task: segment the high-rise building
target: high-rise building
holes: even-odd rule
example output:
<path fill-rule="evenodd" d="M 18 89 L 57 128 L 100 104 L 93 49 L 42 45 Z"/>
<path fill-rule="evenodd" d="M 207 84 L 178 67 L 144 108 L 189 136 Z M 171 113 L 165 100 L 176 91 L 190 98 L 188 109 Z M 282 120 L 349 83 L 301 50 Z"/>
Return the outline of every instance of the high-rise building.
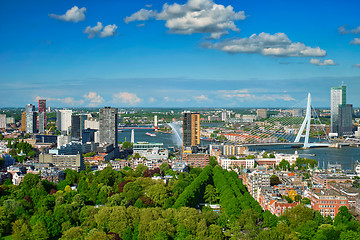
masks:
<path fill-rule="evenodd" d="M 86 119 L 87 121 L 87 115 L 82 114 L 80 115 L 72 115 L 71 118 L 71 134 L 72 138 L 76 139 L 80 139 L 82 136 L 82 132 L 84 128 L 85 122 Z"/>
<path fill-rule="evenodd" d="M 25 132 L 26 130 L 26 112 L 23 112 L 21 116 L 21 124 L 20 131 L 21 131 Z"/>
<path fill-rule="evenodd" d="M 117 148 L 118 140 L 118 110 L 117 108 L 105 107 L 106 108 L 101 108 L 99 112 L 99 128 L 100 135 L 99 137 L 100 143 L 113 144 L 115 148 L 116 146 Z"/>
<path fill-rule="evenodd" d="M 346 103 L 346 85 L 342 85 L 339 87 L 332 87 L 331 90 L 331 132 L 333 133 L 337 133 L 339 137 L 340 136 L 346 135 L 350 135 L 352 130 L 352 105 Z"/>
<path fill-rule="evenodd" d="M 353 125 L 352 122 L 353 105 L 351 104 L 345 104 L 347 105 L 343 105 L 339 106 L 339 115 L 338 134 L 341 136 L 347 135 L 351 135 L 353 134 L 352 129 Z"/>
<path fill-rule="evenodd" d="M 39 99 L 38 102 L 38 110 L 39 114 L 38 123 L 38 127 L 39 133 L 44 133 L 47 125 L 46 120 L 46 100 L 44 99 Z"/>
<path fill-rule="evenodd" d="M 266 118 L 267 118 L 267 110 L 265 109 L 257 109 L 257 116 L 259 119 Z"/>
<path fill-rule="evenodd" d="M 25 109 L 26 117 L 26 133 L 36 133 L 37 113 L 35 111 L 35 106 L 31 104 L 27 104 Z"/>
<path fill-rule="evenodd" d="M 0 114 L 0 129 L 5 129 L 6 127 L 6 114 Z"/>
<path fill-rule="evenodd" d="M 183 147 L 190 147 L 200 145 L 200 114 L 198 113 L 194 113 L 186 112 L 184 113 L 183 122 Z"/>
<path fill-rule="evenodd" d="M 57 130 L 59 131 L 68 133 L 71 126 L 71 122 L 72 110 L 58 110 L 57 113 Z"/>

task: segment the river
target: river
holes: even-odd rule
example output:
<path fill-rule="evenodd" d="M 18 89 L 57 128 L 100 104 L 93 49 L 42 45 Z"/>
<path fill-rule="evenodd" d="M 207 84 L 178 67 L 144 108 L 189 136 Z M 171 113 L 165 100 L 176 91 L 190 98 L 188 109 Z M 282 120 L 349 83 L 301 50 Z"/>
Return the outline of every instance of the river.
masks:
<path fill-rule="evenodd" d="M 320 167 L 325 167 L 326 169 L 328 163 L 334 164 L 337 163 L 342 165 L 343 169 L 352 169 L 352 163 L 354 164 L 358 160 L 360 163 L 360 148 L 351 147 L 335 148 L 321 148 L 301 149 L 297 149 L 291 148 L 287 146 L 282 148 L 278 146 L 269 146 L 265 147 L 258 147 L 250 148 L 250 150 L 257 150 L 259 151 L 264 150 L 268 152 L 274 151 L 281 153 L 293 153 L 297 150 L 301 157 L 316 159 L 320 163 Z M 167 133 L 155 132 L 153 130 L 149 130 L 135 129 L 135 142 L 143 141 L 153 143 L 163 143 L 165 148 L 171 147 L 175 146 L 177 141 L 175 135 L 171 133 Z M 131 130 L 126 130 L 118 133 L 118 140 L 124 142 L 125 140 L 130 141 L 131 135 Z M 157 134 L 154 137 L 146 135 L 147 132 Z M 202 145 L 207 145 L 211 142 L 203 142 L 202 140 Z"/>

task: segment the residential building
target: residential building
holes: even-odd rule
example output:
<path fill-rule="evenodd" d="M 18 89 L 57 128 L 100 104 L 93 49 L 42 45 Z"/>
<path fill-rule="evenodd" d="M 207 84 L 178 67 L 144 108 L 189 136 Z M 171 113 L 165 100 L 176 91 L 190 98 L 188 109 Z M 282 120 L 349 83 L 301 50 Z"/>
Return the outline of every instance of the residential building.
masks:
<path fill-rule="evenodd" d="M 113 144 L 117 149 L 118 141 L 118 109 L 116 108 L 106 107 L 100 109 L 99 119 L 100 130 L 99 128 L 100 136 L 100 143 Z"/>
<path fill-rule="evenodd" d="M 184 148 L 189 147 L 196 146 L 200 144 L 200 114 L 198 113 L 185 112 L 184 114 L 183 121 L 183 146 Z"/>
<path fill-rule="evenodd" d="M 303 109 L 293 109 L 292 116 L 295 117 L 303 117 Z"/>
<path fill-rule="evenodd" d="M 229 169 L 233 169 L 237 167 L 242 167 L 246 169 L 249 169 L 254 167 L 255 161 L 254 159 L 240 159 L 242 160 L 236 159 L 231 159 L 220 157 L 218 157 L 218 162 L 220 166 L 224 169 L 228 170 Z"/>
<path fill-rule="evenodd" d="M 282 200 L 271 200 L 270 202 L 269 211 L 273 214 L 277 216 L 279 216 L 285 213 L 285 211 L 294 207 L 300 203 L 297 202 L 289 203 L 285 200 L 284 199 Z"/>
<path fill-rule="evenodd" d="M 63 133 L 64 133 L 68 134 L 71 126 L 71 122 L 72 110 L 68 110 L 62 109 L 64 110 L 58 110 L 57 113 L 57 129 Z"/>
<path fill-rule="evenodd" d="M 186 162 L 187 162 L 188 165 L 194 167 L 199 167 L 203 168 L 209 164 L 209 155 L 207 154 L 183 154 L 182 156 L 182 160 Z"/>

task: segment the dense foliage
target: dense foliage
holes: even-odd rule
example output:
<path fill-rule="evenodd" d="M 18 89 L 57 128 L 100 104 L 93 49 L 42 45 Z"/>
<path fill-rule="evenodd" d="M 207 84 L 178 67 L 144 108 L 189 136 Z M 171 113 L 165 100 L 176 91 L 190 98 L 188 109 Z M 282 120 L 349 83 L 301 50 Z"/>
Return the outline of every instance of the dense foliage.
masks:
<path fill-rule="evenodd" d="M 7 182 L 0 187 L 0 236 L 12 235 L 13 239 L 115 239 L 210 239 L 359 239 L 359 224 L 349 212 L 347 208 L 342 207 L 334 222 L 328 218 L 323 218 L 320 213 L 301 205 L 292 209 L 279 218 L 267 211 L 263 211 L 257 202 L 250 195 L 236 173 L 223 170 L 218 166 L 208 166 L 204 169 L 192 168 L 189 173 L 174 174 L 174 177 L 167 181 L 151 179 L 155 175 L 163 175 L 171 170 L 165 163 L 160 169 L 149 170 L 143 164 L 134 169 L 115 171 L 110 167 L 94 173 L 89 170 L 78 173 L 71 170 L 65 170 L 66 178 L 57 184 L 50 183 L 33 174 L 27 174 L 19 187 Z M 221 212 L 217 213 L 202 203 L 220 204 Z M 70 187 L 76 185 L 76 191 Z"/>

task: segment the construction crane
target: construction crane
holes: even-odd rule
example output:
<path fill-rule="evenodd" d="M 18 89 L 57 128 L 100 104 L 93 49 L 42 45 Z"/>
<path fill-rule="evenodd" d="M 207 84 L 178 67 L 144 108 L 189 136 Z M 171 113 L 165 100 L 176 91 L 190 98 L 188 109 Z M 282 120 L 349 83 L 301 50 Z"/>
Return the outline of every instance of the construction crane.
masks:
<path fill-rule="evenodd" d="M 52 125 L 47 131 L 46 129 L 46 135 L 49 135 L 49 133 L 53 127 Z"/>

